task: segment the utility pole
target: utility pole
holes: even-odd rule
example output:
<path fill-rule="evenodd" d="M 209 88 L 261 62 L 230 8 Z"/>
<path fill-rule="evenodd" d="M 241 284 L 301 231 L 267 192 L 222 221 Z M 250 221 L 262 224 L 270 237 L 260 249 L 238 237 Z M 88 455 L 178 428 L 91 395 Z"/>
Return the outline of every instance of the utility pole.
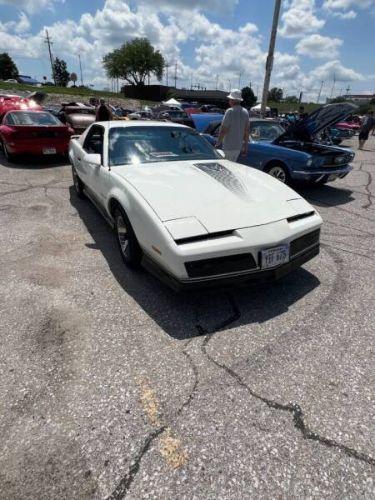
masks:
<path fill-rule="evenodd" d="M 78 55 L 79 61 L 80 71 L 81 81 L 81 85 L 84 86 L 83 77 L 83 73 L 82 68 L 81 57 L 79 53 Z"/>
<path fill-rule="evenodd" d="M 174 87 L 177 88 L 177 61 L 175 64 L 175 68 L 174 83 L 175 83 Z"/>
<path fill-rule="evenodd" d="M 169 87 L 169 69 L 170 65 L 168 62 L 166 65 L 166 86 Z"/>
<path fill-rule="evenodd" d="M 52 75 L 53 80 L 55 85 L 56 85 L 55 73 L 54 68 L 54 61 L 52 53 L 51 46 L 53 43 L 50 38 L 48 30 L 46 28 L 45 34 L 46 32 L 46 36 L 44 42 L 45 43 L 47 44 L 49 53 L 51 67 Z"/>
<path fill-rule="evenodd" d="M 319 104 L 323 88 L 325 82 L 323 81 L 322 80 L 318 95 L 317 102 Z"/>
<path fill-rule="evenodd" d="M 281 4 L 282 0 L 275 0 L 275 4 L 273 20 L 272 28 L 271 32 L 269 50 L 266 65 L 265 77 L 264 81 L 263 92 L 261 107 L 261 116 L 265 117 L 267 102 L 272 70 L 273 69 L 274 53 L 275 49 L 277 32 L 279 21 L 281 8 Z"/>
<path fill-rule="evenodd" d="M 216 90 L 218 90 L 218 82 L 219 76 L 217 73 L 216 78 Z"/>
<path fill-rule="evenodd" d="M 333 83 L 330 96 L 330 99 L 332 99 L 335 87 L 336 81 L 336 74 L 334 73 L 333 79 Z"/>
<path fill-rule="evenodd" d="M 241 89 L 241 84 L 242 72 L 240 72 L 239 75 L 238 88 Z"/>

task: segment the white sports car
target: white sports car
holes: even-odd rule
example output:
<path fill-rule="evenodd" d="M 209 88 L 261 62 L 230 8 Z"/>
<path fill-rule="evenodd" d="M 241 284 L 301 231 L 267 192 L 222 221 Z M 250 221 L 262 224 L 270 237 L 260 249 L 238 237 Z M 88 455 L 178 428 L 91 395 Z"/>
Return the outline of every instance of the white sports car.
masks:
<path fill-rule="evenodd" d="M 322 219 L 312 206 L 291 189 L 269 175 L 246 166 L 228 161 L 194 130 L 181 125 L 157 122 L 117 122 L 94 123 L 81 137 L 72 139 L 69 152 L 76 192 L 81 197 L 87 195 L 115 229 L 122 258 L 129 267 L 144 266 L 173 288 L 179 290 L 196 286 L 205 287 L 234 281 L 265 282 L 274 280 L 297 268 L 318 254 Z"/>

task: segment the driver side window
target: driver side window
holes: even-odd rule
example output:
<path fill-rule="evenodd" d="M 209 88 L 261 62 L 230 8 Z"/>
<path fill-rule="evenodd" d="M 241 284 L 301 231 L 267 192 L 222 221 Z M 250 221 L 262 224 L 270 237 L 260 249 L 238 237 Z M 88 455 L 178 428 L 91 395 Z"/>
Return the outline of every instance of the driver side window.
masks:
<path fill-rule="evenodd" d="M 103 159 L 103 149 L 104 131 L 103 127 L 98 125 L 91 126 L 91 128 L 85 140 L 83 147 L 84 151 L 90 154 L 100 154 Z"/>

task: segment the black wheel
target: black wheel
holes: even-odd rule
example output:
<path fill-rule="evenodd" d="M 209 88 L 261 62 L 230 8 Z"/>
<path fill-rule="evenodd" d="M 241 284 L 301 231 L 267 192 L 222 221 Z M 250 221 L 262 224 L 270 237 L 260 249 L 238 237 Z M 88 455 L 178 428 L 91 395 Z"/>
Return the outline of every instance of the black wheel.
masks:
<path fill-rule="evenodd" d="M 82 199 L 85 198 L 84 189 L 84 185 L 80 178 L 79 177 L 74 167 L 72 165 L 72 173 L 73 181 L 76 193 L 78 197 Z"/>
<path fill-rule="evenodd" d="M 288 171 L 285 166 L 280 163 L 275 163 L 267 168 L 266 171 L 268 174 L 277 179 L 281 182 L 285 184 L 289 184 L 290 182 L 290 177 Z"/>
<path fill-rule="evenodd" d="M 8 152 L 8 150 L 5 143 L 3 142 L 2 141 L 2 146 L 5 158 L 6 158 L 6 160 L 10 162 L 14 160 L 14 155 Z"/>
<path fill-rule="evenodd" d="M 133 229 L 128 218 L 122 208 L 117 207 L 114 212 L 115 229 L 118 243 L 121 255 L 125 263 L 129 268 L 136 269 L 140 267 L 142 258 L 142 252 Z"/>

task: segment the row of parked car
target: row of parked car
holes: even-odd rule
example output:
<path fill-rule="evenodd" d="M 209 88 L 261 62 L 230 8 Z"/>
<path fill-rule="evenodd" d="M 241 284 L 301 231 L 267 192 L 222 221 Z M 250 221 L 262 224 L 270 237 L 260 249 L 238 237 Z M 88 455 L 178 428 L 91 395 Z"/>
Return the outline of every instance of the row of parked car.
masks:
<path fill-rule="evenodd" d="M 250 138 L 251 144 L 246 157 L 240 157 L 239 162 L 266 172 L 288 185 L 299 180 L 323 184 L 346 176 L 352 168 L 350 164 L 355 154 L 347 148 L 337 148 L 323 138 L 327 130 L 339 130 L 339 124 L 343 124 L 346 117 L 354 112 L 355 106 L 347 102 L 323 107 L 286 128 L 276 119 L 250 118 Z M 74 101 L 53 107 L 44 107 L 33 99 L 14 96 L 0 96 L 0 142 L 4 153 L 8 160 L 12 160 L 16 155 L 23 154 L 50 155 L 67 155 L 71 136 L 80 135 L 95 121 L 96 107 Z M 223 116 L 221 113 L 203 112 L 191 112 L 196 108 L 190 108 L 190 113 L 182 109 L 171 109 L 167 106 L 160 106 L 151 110 L 144 110 L 144 116 L 131 116 L 135 113 L 127 113 L 127 117 L 118 117 L 118 119 L 134 119 L 142 121 L 165 121 L 188 126 L 196 130 L 211 144 L 215 145 Z"/>

